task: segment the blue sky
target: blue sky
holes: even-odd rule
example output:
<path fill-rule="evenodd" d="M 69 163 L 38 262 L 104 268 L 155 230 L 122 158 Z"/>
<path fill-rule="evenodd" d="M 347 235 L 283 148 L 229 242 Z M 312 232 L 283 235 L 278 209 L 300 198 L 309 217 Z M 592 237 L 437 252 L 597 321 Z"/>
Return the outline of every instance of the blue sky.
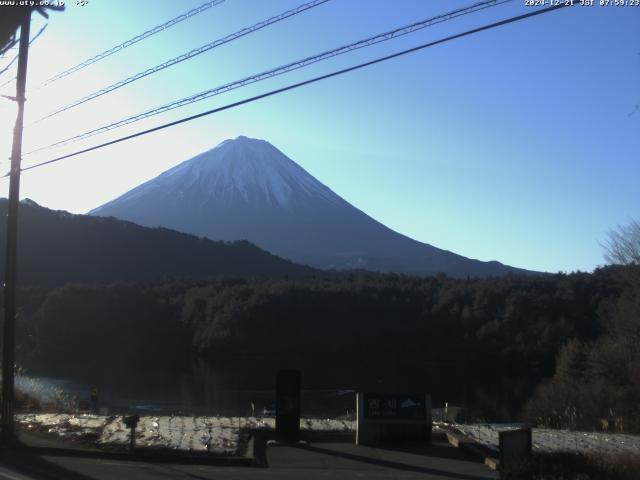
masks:
<path fill-rule="evenodd" d="M 82 214 L 182 161 L 231 137 L 243 135 L 266 139 L 355 206 L 390 227 L 413 238 L 471 257 L 544 271 L 590 270 L 603 263 L 600 244 L 609 228 L 640 216 L 640 134 L 640 112 L 631 114 L 640 100 L 640 7 L 588 7 L 576 6 L 468 37 L 131 141 L 23 174 L 21 194 L 49 207 Z M 216 49 L 25 130 L 25 151 L 149 108 L 319 52 L 473 3 L 451 0 L 335 0 Z M 177 55 L 303 3 L 289 0 L 230 0 L 43 89 L 35 89 L 42 80 L 205 1 L 158 1 L 90 0 L 85 7 L 68 1 L 66 13 L 52 15 L 46 32 L 34 44 L 30 52 L 27 124 L 61 105 Z M 524 1 L 517 0 L 188 106 L 76 144 L 25 157 L 25 165 L 298 81 L 527 11 Z M 0 148 L 9 154 L 14 107 L 4 101 L 0 107 Z M 37 17 L 32 28 L 34 35 L 44 21 Z M 13 93 L 8 85 L 0 93 Z M 6 197 L 6 180 L 0 194 Z"/>

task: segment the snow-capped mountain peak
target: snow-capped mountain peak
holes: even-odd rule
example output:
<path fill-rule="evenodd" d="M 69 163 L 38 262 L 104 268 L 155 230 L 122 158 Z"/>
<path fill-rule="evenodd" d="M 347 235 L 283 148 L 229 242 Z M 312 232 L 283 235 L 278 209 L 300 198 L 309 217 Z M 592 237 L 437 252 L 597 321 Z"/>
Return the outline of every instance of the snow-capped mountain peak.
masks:
<path fill-rule="evenodd" d="M 386 227 L 345 201 L 267 141 L 240 136 L 222 143 L 180 164 L 89 213 L 94 215 L 115 217 L 152 227 L 161 226 L 217 240 L 248 240 L 269 251 L 288 259 L 322 268 L 360 268 L 421 274 L 443 272 L 455 275 L 494 274 L 514 270 L 497 263 L 475 261 L 409 238 Z"/>
<path fill-rule="evenodd" d="M 240 136 L 234 139 L 225 140 L 216 147 L 180 164 L 130 192 L 131 198 L 145 195 L 149 188 L 173 191 L 179 197 L 185 197 L 197 194 L 201 204 L 208 200 L 228 203 L 241 199 L 247 203 L 271 205 L 286 208 L 319 196 L 332 203 L 341 202 L 340 198 L 327 187 L 318 181 L 302 168 L 266 141 Z"/>

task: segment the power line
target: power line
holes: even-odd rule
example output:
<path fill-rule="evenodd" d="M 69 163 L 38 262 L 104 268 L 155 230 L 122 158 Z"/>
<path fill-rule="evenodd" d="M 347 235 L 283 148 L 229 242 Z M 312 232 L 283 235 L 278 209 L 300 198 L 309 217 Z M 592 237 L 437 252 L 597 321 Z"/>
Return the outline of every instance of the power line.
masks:
<path fill-rule="evenodd" d="M 1 70 L 0 71 L 0 75 L 4 74 L 11 66 L 14 62 L 18 60 L 19 56 L 19 54 L 17 54 L 17 55 L 13 57 L 11 61 Z M 29 45 L 30 45 L 44 32 L 48 25 L 48 23 L 43 26 L 35 36 L 30 40 Z M 4 85 L 9 82 L 7 82 L 0 85 L 0 87 Z M 14 78 L 10 80 L 16 79 Z"/>
<path fill-rule="evenodd" d="M 464 37 L 536 16 L 573 5 L 563 3 L 496 22 L 408 49 L 353 66 L 290 85 L 220 107 L 193 115 L 103 143 L 52 159 L 23 168 L 22 171 L 29 170 L 53 163 L 85 153 L 138 137 L 206 116 L 236 107 L 291 90 L 373 65 L 411 53 Z"/>
<path fill-rule="evenodd" d="M 8 52 L 10 50 L 16 50 L 19 48 L 15 47 L 10 47 L 12 48 L 8 48 L 5 52 L 0 52 L 0 58 L 7 58 L 6 52 Z"/>
<path fill-rule="evenodd" d="M 405 26 L 318 54 L 248 77 L 189 96 L 126 118 L 118 121 L 59 141 L 28 152 L 30 154 L 53 147 L 74 142 L 97 135 L 146 118 L 215 96 L 260 81 L 299 69 L 318 62 L 362 48 L 393 39 L 442 22 L 464 15 L 512 1 L 514 0 L 488 0 L 478 3 Z"/>
<path fill-rule="evenodd" d="M 4 74 L 13 64 L 18 59 L 18 55 L 15 55 L 7 64 L 1 71 L 0 69 L 0 75 Z"/>
<path fill-rule="evenodd" d="M 14 76 L 1 84 L 0 83 L 0 88 L 1 88 L 17 79 L 17 76 L 14 75 Z"/>
<path fill-rule="evenodd" d="M 17 40 L 15 37 L 15 32 L 14 32 L 9 39 L 6 44 L 2 47 L 0 47 L 0 55 L 4 55 L 5 53 L 11 49 L 14 49 L 14 47 L 19 41 L 19 37 Z"/>
<path fill-rule="evenodd" d="M 205 11 L 212 7 L 224 2 L 226 0 L 211 0 L 160 25 L 154 27 L 124 42 L 98 54 L 70 68 L 51 77 L 43 82 L 38 86 L 42 87 L 45 86 L 67 76 L 122 50 L 135 44 L 159 32 L 174 26 L 179 23 Z"/>
<path fill-rule="evenodd" d="M 160 64 L 135 74 L 99 90 L 74 101 L 39 119 L 35 123 L 39 122 L 91 100 L 103 95 L 111 92 L 131 83 L 169 67 L 180 63 L 215 48 L 293 16 L 330 1 L 331 0 L 312 0 L 293 9 L 289 10 L 231 34 L 216 40 L 166 61 Z"/>

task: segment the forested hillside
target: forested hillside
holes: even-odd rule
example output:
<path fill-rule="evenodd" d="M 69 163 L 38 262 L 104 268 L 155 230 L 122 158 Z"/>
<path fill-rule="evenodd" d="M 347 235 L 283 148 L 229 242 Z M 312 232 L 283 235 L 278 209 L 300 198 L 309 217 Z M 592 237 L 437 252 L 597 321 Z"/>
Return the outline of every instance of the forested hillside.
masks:
<path fill-rule="evenodd" d="M 56 286 L 71 282 L 91 282 L 137 281 L 163 278 L 196 278 L 226 276 L 257 277 L 301 277 L 311 275 L 315 270 L 300 266 L 271 254 L 246 241 L 218 242 L 162 228 L 148 228 L 117 219 L 94 217 L 47 209 L 28 200 L 20 203 L 18 263 L 18 280 L 21 285 Z M 6 242 L 5 223 L 0 222 L 0 251 L 4 251 Z M 0 199 L 0 216 L 6 216 L 7 199 Z M 3 275 L 4 262 L 0 262 L 0 275 Z"/>
<path fill-rule="evenodd" d="M 462 280 L 443 277 L 418 278 L 394 275 L 353 275 L 342 278 L 315 278 L 304 280 L 225 280 L 156 284 L 120 284 L 108 286 L 68 286 L 52 290 L 23 290 L 20 295 L 20 361 L 27 365 L 110 365 L 126 361 L 133 365 L 160 364 L 176 369 L 197 359 L 220 365 L 241 357 L 257 364 L 268 362 L 294 364 L 303 369 L 321 367 L 329 377 L 358 389 L 360 380 L 373 372 L 385 388 L 405 389 L 417 384 L 430 386 L 436 399 L 439 391 L 459 391 L 458 399 L 486 418 L 514 418 L 543 382 L 553 377 L 559 351 L 562 381 L 586 384 L 596 377 L 598 388 L 605 390 L 609 381 L 629 399 L 637 398 L 640 387 L 637 382 L 638 361 L 631 347 L 639 332 L 637 267 L 610 267 L 593 272 L 544 276 Z M 628 348 L 618 349 L 613 339 L 624 339 Z M 545 407 L 542 403 L 534 413 L 542 420 Z M 616 400 L 616 413 L 628 403 Z M 609 409 L 608 400 L 603 399 L 600 409 Z"/>

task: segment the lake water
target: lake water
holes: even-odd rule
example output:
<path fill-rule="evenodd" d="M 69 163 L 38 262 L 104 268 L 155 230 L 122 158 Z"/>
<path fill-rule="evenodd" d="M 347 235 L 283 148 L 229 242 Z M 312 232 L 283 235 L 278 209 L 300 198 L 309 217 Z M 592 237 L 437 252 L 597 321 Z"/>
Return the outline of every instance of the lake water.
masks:
<path fill-rule="evenodd" d="M 275 404 L 275 377 L 278 366 L 291 367 L 268 361 L 243 360 L 221 366 L 214 366 L 202 361 L 196 362 L 187 370 L 177 370 L 138 368 L 134 365 L 96 370 L 77 365 L 54 369 L 50 368 L 29 371 L 30 375 L 38 379 L 44 389 L 57 389 L 80 400 L 89 401 L 92 388 L 98 389 L 98 407 L 105 407 L 114 413 L 137 411 L 141 413 L 240 416 L 255 414 L 260 415 L 273 409 Z M 452 376 L 449 369 L 385 369 L 384 365 L 371 366 L 354 364 L 347 368 L 327 369 L 319 363 L 302 368 L 302 415 L 325 417 L 341 416 L 355 411 L 355 391 L 384 392 L 426 392 L 432 394 L 434 408 L 445 404 L 468 406 L 477 399 L 478 387 L 462 373 Z M 486 398 L 491 397 L 483 390 L 482 395 Z"/>
<path fill-rule="evenodd" d="M 98 389 L 98 407 L 105 407 L 115 413 L 137 411 L 141 413 L 239 416 L 257 414 L 273 411 L 275 403 L 275 379 L 276 369 L 259 364 L 247 369 L 245 365 L 214 368 L 203 363 L 197 363 L 188 371 L 155 371 L 151 369 L 138 370 L 134 368 L 106 370 L 89 372 L 77 366 L 58 370 L 41 370 L 30 373 L 39 385 L 40 396 L 45 395 L 52 390 L 61 391 L 80 400 L 89 401 L 92 388 Z M 337 383 L 329 382 L 319 383 L 314 375 L 304 376 L 303 372 L 302 408 L 305 415 L 334 417 L 353 412 L 355 408 L 355 389 L 348 388 L 349 382 Z"/>

